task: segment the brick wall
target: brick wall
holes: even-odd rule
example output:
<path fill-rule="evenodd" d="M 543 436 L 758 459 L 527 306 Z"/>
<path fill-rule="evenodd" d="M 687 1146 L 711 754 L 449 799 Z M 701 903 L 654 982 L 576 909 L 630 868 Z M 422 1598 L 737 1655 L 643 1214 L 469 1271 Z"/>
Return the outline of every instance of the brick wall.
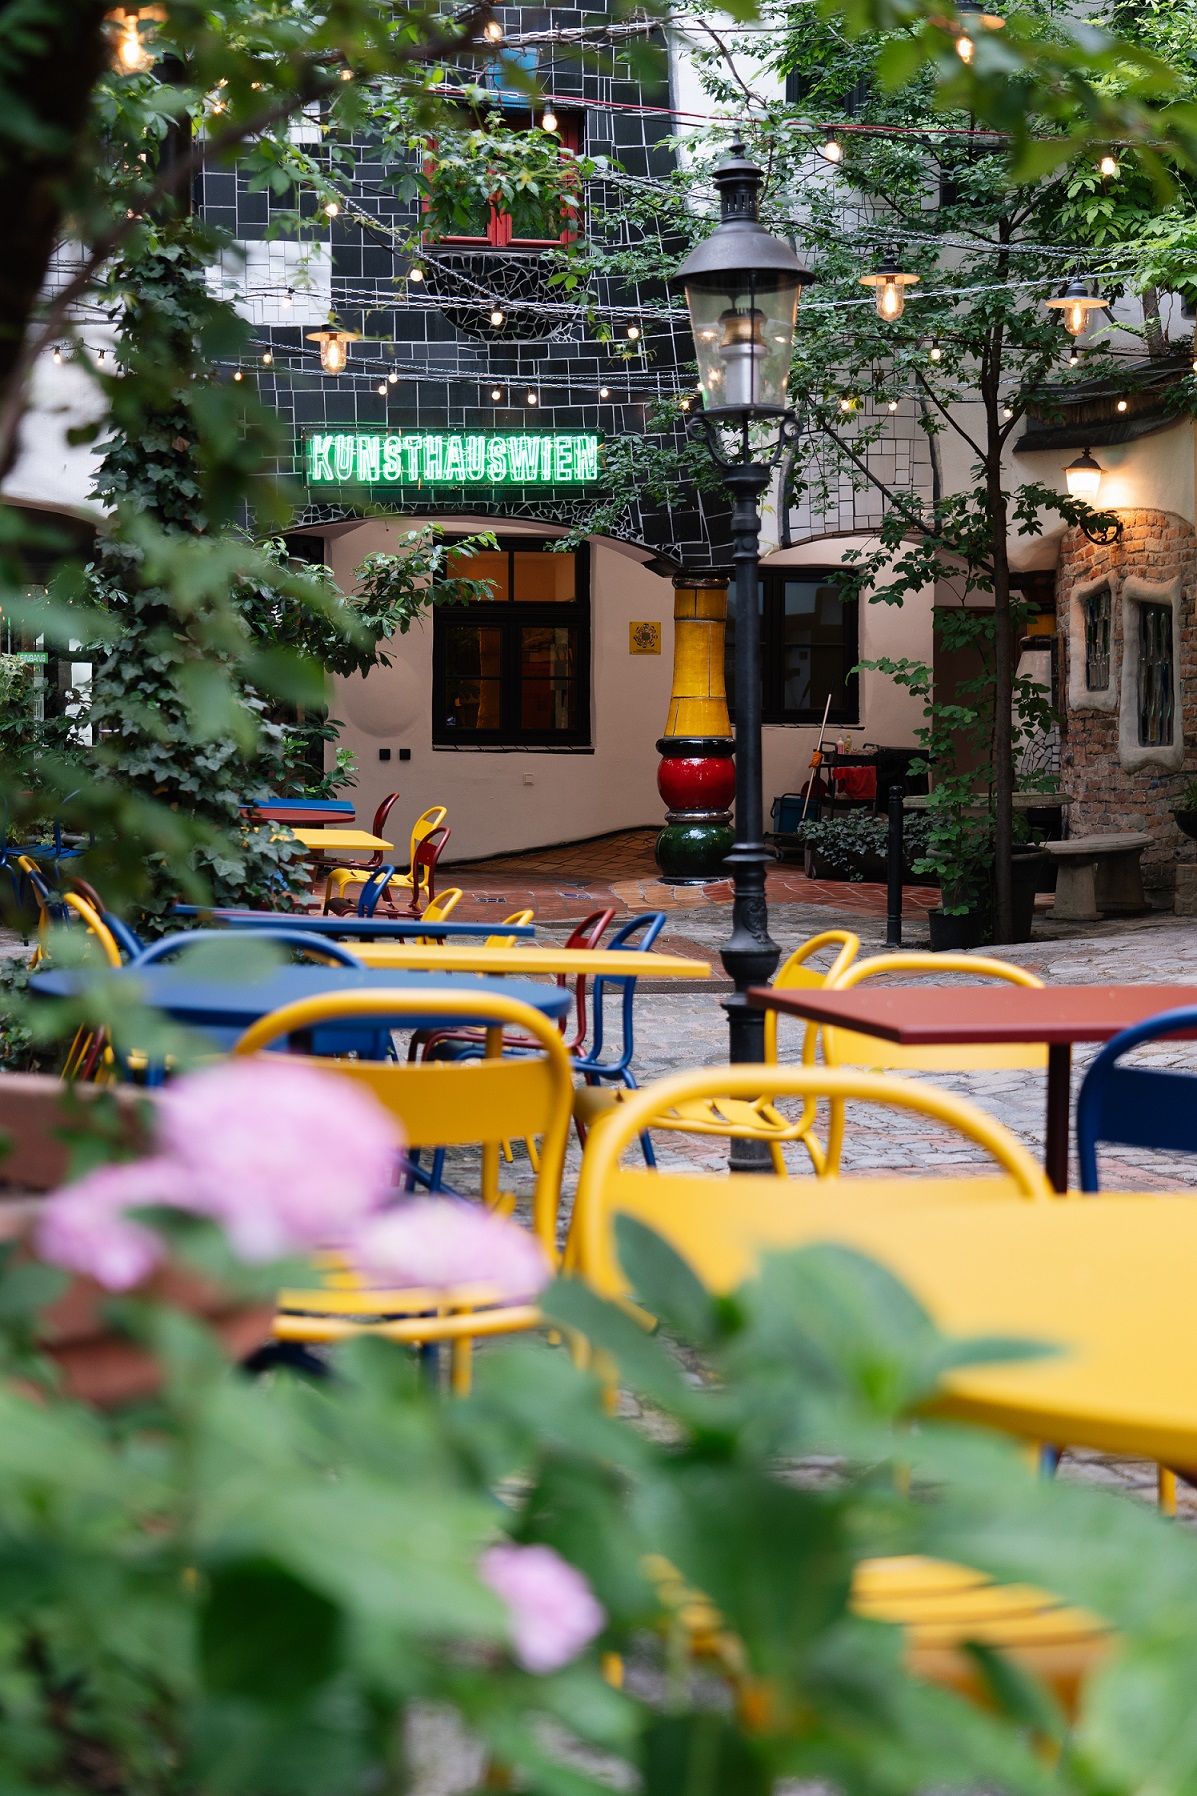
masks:
<path fill-rule="evenodd" d="M 1061 642 L 1061 691 L 1067 695 L 1070 655 L 1085 648 L 1070 641 L 1071 601 L 1074 588 L 1110 574 L 1114 579 L 1111 619 L 1111 679 L 1120 682 L 1123 652 L 1121 583 L 1130 576 L 1161 584 L 1181 577 L 1181 657 L 1177 693 L 1185 753 L 1185 769 L 1179 772 L 1152 766 L 1130 773 L 1119 763 L 1119 712 L 1067 711 L 1062 756 L 1064 786 L 1077 798 L 1070 815 L 1072 835 L 1121 830 L 1144 830 L 1155 838 L 1143 858 L 1145 885 L 1156 903 L 1170 903 L 1177 861 L 1194 861 L 1197 845 L 1182 836 L 1170 814 L 1184 786 L 1197 774 L 1197 622 L 1194 617 L 1194 582 L 1197 569 L 1197 539 L 1191 526 L 1174 513 L 1145 509 L 1120 511 L 1123 539 L 1107 547 L 1090 543 L 1078 529 L 1066 533 L 1057 575 L 1057 613 Z"/>

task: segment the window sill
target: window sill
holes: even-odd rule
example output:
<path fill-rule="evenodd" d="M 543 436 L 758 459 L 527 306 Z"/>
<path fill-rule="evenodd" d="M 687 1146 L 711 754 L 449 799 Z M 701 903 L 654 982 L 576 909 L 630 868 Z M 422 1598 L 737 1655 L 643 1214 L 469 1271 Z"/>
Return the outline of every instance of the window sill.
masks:
<path fill-rule="evenodd" d="M 432 743 L 432 753 L 517 754 L 557 754 L 591 756 L 596 752 L 594 745 L 508 744 L 478 744 L 462 742 L 452 744 Z"/>

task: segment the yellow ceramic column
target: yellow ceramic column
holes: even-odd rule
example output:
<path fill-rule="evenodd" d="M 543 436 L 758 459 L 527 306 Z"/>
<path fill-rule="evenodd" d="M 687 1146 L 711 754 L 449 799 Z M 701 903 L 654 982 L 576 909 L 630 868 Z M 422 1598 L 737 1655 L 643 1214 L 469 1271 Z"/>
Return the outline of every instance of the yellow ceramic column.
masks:
<path fill-rule="evenodd" d="M 732 737 L 724 680 L 724 651 L 728 584 L 726 575 L 675 575 L 673 684 L 665 733 L 656 745 L 662 757 L 658 772 L 658 789 L 667 806 L 666 823 L 655 845 L 661 876 L 672 883 L 701 883 L 724 876 L 722 862 L 735 837 L 729 819 L 735 784 Z"/>

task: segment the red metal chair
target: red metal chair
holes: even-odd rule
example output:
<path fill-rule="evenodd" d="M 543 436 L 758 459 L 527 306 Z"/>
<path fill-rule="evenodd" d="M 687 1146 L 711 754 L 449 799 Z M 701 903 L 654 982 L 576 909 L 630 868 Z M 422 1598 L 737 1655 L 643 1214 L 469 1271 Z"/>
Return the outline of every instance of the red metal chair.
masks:
<path fill-rule="evenodd" d="M 405 915 L 415 917 L 435 899 L 435 869 L 452 831 L 447 826 L 432 831 L 415 847 L 409 872 L 405 874 L 379 869 L 369 878 L 370 883 L 364 887 L 357 908 L 359 914 L 373 915 L 381 902 L 391 916 Z M 393 893 L 410 892 L 410 902 L 402 912 L 398 909 Z M 325 911 L 336 906 L 337 900 L 326 901 Z"/>
<path fill-rule="evenodd" d="M 324 907 L 324 913 L 342 914 L 356 905 L 361 895 L 360 888 L 372 884 L 372 877 L 384 864 L 385 851 L 376 849 L 368 862 L 337 867 L 330 872 L 326 885 Z M 408 874 L 394 876 L 394 884 L 409 885 L 413 882 L 418 851 L 422 843 L 433 835 L 443 823 L 447 813 L 445 805 L 437 805 L 429 808 L 418 817 L 411 832 Z M 393 793 L 386 797 L 375 813 L 372 832 L 379 836 L 400 793 Z"/>

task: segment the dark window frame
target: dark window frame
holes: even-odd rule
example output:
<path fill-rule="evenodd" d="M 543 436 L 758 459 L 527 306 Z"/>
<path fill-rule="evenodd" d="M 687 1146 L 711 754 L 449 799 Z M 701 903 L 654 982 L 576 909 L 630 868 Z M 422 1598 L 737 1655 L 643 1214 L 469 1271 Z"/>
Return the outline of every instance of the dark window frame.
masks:
<path fill-rule="evenodd" d="M 807 709 L 785 707 L 784 592 L 786 580 L 832 585 L 841 569 L 835 565 L 762 569 L 760 581 L 762 600 L 761 629 L 762 722 L 767 725 L 819 725 L 823 719 L 823 701 Z M 845 703 L 841 706 L 832 705 L 827 714 L 827 726 L 860 726 L 859 674 L 848 671 L 844 680 Z M 845 625 L 844 656 L 847 669 L 853 669 L 859 659 L 859 600 L 841 601 Z M 735 712 L 734 671 L 734 586 L 729 595 L 729 626 L 725 670 L 729 707 L 733 719 Z"/>
<path fill-rule="evenodd" d="M 525 749 L 568 752 L 591 747 L 591 681 L 592 647 L 591 563 L 589 544 L 583 543 L 572 551 L 575 568 L 575 599 L 570 602 L 536 602 L 513 599 L 437 607 L 433 621 L 432 742 L 434 750 Z M 528 730 L 520 725 L 518 713 L 521 690 L 520 659 L 520 630 L 538 626 L 573 627 L 576 631 L 576 670 L 577 718 L 573 729 L 558 731 Z M 450 629 L 461 623 L 499 625 L 506 633 L 501 645 L 500 700 L 504 720 L 498 729 L 462 732 L 446 723 L 447 654 Z M 498 550 L 508 554 L 531 551 L 553 553 L 552 539 L 498 536 Z"/>
<path fill-rule="evenodd" d="M 1136 620 L 1139 642 L 1139 657 L 1137 686 L 1138 742 L 1141 747 L 1164 748 L 1173 746 L 1176 735 L 1177 673 L 1175 658 L 1173 607 L 1168 604 L 1137 601 L 1138 616 Z"/>
<path fill-rule="evenodd" d="M 1081 602 L 1084 630 L 1085 689 L 1090 692 L 1106 692 L 1110 689 L 1113 612 L 1112 592 L 1109 581 L 1105 581 L 1100 587 L 1086 595 Z"/>

